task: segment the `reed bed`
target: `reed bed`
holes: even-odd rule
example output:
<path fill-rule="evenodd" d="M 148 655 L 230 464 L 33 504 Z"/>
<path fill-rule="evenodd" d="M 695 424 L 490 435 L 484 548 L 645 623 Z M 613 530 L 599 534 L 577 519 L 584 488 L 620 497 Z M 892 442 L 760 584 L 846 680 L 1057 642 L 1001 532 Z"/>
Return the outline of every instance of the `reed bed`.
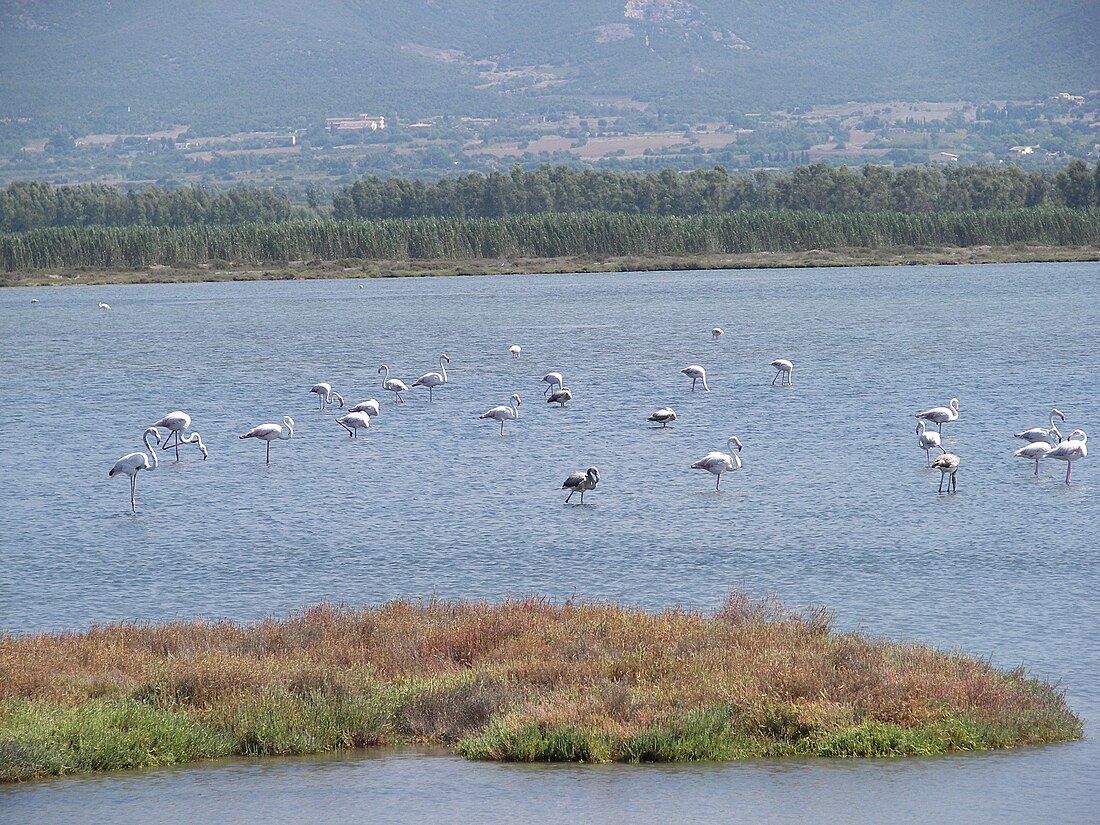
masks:
<path fill-rule="evenodd" d="M 139 269 L 155 266 L 180 266 L 212 261 L 259 265 L 309 260 L 470 260 L 508 258 L 557 258 L 596 255 L 623 256 L 691 256 L 847 248 L 1004 246 L 1018 244 L 1073 246 L 1100 244 L 1100 209 L 1041 208 L 908 214 L 898 212 L 852 213 L 789 211 L 752 211 L 679 217 L 596 212 L 537 214 L 500 218 L 426 218 L 344 221 L 305 221 L 180 227 L 60 227 L 0 235 L 0 271 L 23 272 L 68 268 Z"/>
<path fill-rule="evenodd" d="M 286 618 L 249 625 L 204 620 L 157 625 L 113 624 L 84 632 L 26 636 L 0 635 L 0 781 L 18 781 L 45 775 L 178 763 L 235 754 L 298 754 L 372 745 L 437 742 L 473 759 L 614 761 L 717 760 L 779 755 L 888 756 L 996 748 L 1080 738 L 1083 727 L 1057 690 L 1018 671 L 1006 672 L 962 654 L 833 631 L 826 611 L 791 612 L 775 601 L 735 593 L 712 615 L 676 609 L 655 613 L 604 603 L 553 603 L 537 598 L 502 602 L 396 601 L 361 610 L 322 604 Z"/>

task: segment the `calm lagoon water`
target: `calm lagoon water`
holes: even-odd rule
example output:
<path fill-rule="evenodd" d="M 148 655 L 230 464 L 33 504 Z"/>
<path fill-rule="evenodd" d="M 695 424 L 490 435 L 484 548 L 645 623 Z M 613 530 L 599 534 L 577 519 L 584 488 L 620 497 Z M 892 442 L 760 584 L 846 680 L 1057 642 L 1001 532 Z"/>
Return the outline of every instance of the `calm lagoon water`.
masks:
<path fill-rule="evenodd" d="M 79 629 L 102 621 L 280 615 L 323 599 L 358 605 L 400 596 L 606 598 L 647 607 L 716 607 L 732 587 L 832 609 L 838 626 L 958 649 L 1059 682 L 1093 738 L 1100 715 L 1100 540 L 1100 463 L 1079 462 L 1070 488 L 1054 461 L 1033 478 L 1030 463 L 1012 458 L 1012 431 L 1042 424 L 1057 405 L 1075 426 L 1100 434 L 1100 264 L 575 275 L 331 281 L 15 289 L 0 291 L 0 479 L 0 631 Z M 318 809 L 347 821 L 835 821 L 1091 822 L 1100 786 L 1100 746 L 1091 738 L 1068 745 L 928 759 L 664 766 L 530 766 L 473 764 L 427 751 L 225 763 L 0 787 L 0 817 L 17 822 L 316 821 Z M 174 408 L 187 410 L 211 451 L 205 464 L 194 449 L 138 479 L 138 515 L 129 512 L 127 479 L 106 477 L 113 460 L 140 447 L 142 428 Z M 944 427 L 945 446 L 963 457 L 957 496 L 937 495 L 938 472 L 925 469 L 911 413 L 959 397 L 961 419 Z M 325 380 L 354 402 L 376 396 L 384 408 L 365 439 L 351 440 L 306 390 Z M 382 362 L 409 384 L 447 351 L 451 381 L 430 404 L 418 389 L 401 408 L 379 387 Z M 714 492 L 713 477 L 687 468 L 733 433 L 744 442 L 743 467 Z M 289 413 L 298 424 L 293 440 L 273 443 L 268 468 L 261 444 L 236 435 Z M 582 506 L 564 506 L 563 477 L 594 464 L 604 479 Z M 543 403 L 541 375 L 561 370 L 576 399 L 564 410 Z M 477 414 L 522 395 L 521 419 L 499 430 Z M 693 393 L 679 369 L 692 362 L 706 366 L 712 393 Z M 776 356 L 795 362 L 794 388 L 770 386 Z M 669 404 L 680 420 L 667 431 L 647 425 L 646 416 Z"/>

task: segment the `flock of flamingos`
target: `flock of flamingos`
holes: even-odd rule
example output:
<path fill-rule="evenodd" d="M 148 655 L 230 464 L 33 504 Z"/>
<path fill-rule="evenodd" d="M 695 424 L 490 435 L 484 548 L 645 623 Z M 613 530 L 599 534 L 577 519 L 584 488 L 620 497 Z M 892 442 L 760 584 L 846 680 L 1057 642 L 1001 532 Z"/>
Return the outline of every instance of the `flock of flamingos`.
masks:
<path fill-rule="evenodd" d="M 138 472 L 155 470 L 158 465 L 157 450 L 174 450 L 177 462 L 181 445 L 197 445 L 206 461 L 209 453 L 199 433 L 190 431 L 191 417 L 185 412 L 175 410 L 146 428 L 142 437 L 147 451 L 130 453 L 119 459 L 109 471 L 109 477 L 121 474 L 129 477 L 131 510 L 136 514 L 136 480 Z M 1067 462 L 1066 485 L 1071 483 L 1072 462 L 1087 456 L 1087 433 L 1077 428 L 1065 438 L 1056 426 L 1055 419 L 1066 420 L 1059 409 L 1051 409 L 1048 428 L 1035 427 L 1013 435 L 1029 443 L 1014 452 L 1014 456 L 1034 461 L 1036 477 L 1041 459 L 1053 459 Z M 941 446 L 942 425 L 959 419 L 959 401 L 953 397 L 948 404 L 916 413 L 918 446 L 926 452 L 926 465 L 941 472 L 939 493 L 947 480 L 948 493 L 956 492 L 960 457 Z M 445 352 L 439 357 L 439 371 L 427 372 L 410 385 L 390 376 L 389 366 L 383 364 L 377 371 L 383 376 L 381 386 L 385 391 L 394 393 L 396 404 L 404 404 L 403 394 L 417 387 L 427 388 L 431 404 L 434 389 L 449 382 L 446 365 L 451 360 Z M 716 476 L 715 491 L 720 489 L 721 474 L 741 468 L 742 443 L 735 435 L 727 438 L 727 452 L 713 451 L 689 466 L 706 471 Z M 371 419 L 380 413 L 380 404 L 375 398 L 348 407 L 345 414 L 335 419 L 353 438 L 371 426 Z M 257 439 L 266 442 L 266 463 L 270 463 L 271 442 L 290 439 L 294 433 L 294 420 L 285 415 L 281 424 L 263 423 L 238 437 L 242 439 Z M 599 469 L 593 466 L 566 477 L 561 488 L 569 491 L 566 502 L 579 492 L 582 505 L 585 492 L 594 489 L 600 481 Z M 573 397 L 560 372 L 548 372 L 541 380 L 547 384 L 543 394 L 548 403 L 566 404 Z M 508 404 L 495 406 L 478 417 L 498 422 L 503 437 L 505 422 L 520 418 L 521 396 L 513 394 Z M 314 384 L 308 391 L 317 395 L 320 411 L 335 403 L 344 409 L 345 399 L 327 383 Z M 792 386 L 793 363 L 785 358 L 769 362 L 776 371 L 771 383 Z M 705 368 L 694 363 L 679 371 L 692 380 L 691 391 L 695 393 L 697 384 L 709 393 Z M 664 427 L 677 419 L 675 411 L 667 407 L 656 410 L 648 420 Z M 515 360 L 521 357 L 522 348 L 513 344 L 508 351 Z M 717 327 L 710 332 L 716 342 L 724 332 Z M 941 454 L 933 460 L 930 451 L 939 449 Z M 167 438 L 162 438 L 161 429 L 168 430 Z M 928 425 L 937 425 L 934 433 Z"/>

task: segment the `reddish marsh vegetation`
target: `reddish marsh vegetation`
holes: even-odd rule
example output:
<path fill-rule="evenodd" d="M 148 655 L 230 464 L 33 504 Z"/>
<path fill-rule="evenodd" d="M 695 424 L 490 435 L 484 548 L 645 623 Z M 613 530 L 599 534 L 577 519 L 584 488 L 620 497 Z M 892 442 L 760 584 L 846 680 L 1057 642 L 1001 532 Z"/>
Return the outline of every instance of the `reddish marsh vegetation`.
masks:
<path fill-rule="evenodd" d="M 179 762 L 231 754 L 287 754 L 416 741 L 448 744 L 470 758 L 609 760 L 730 759 L 753 755 L 898 755 L 1013 746 L 1079 738 L 1082 725 L 1051 686 L 961 654 L 832 631 L 826 612 L 792 613 L 776 602 L 733 594 L 715 614 L 673 610 L 655 613 L 604 603 L 552 604 L 539 598 L 491 603 L 398 601 L 359 610 L 321 604 L 289 618 L 250 625 L 201 621 L 154 625 L 115 624 L 77 633 L 0 638 L 0 779 Z"/>

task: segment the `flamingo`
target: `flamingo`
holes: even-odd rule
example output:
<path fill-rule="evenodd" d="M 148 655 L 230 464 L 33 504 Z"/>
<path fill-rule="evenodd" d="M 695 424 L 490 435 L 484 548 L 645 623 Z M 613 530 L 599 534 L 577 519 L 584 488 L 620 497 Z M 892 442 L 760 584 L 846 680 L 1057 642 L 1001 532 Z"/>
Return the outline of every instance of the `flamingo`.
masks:
<path fill-rule="evenodd" d="M 1013 456 L 1027 459 L 1035 461 L 1035 470 L 1034 475 L 1038 477 L 1039 466 L 1040 460 L 1045 457 L 1054 449 L 1055 446 L 1045 441 L 1039 441 L 1030 443 L 1014 452 Z"/>
<path fill-rule="evenodd" d="M 944 452 L 932 462 L 932 467 L 941 471 L 941 478 L 938 492 L 942 493 L 943 482 L 945 478 L 949 477 L 948 492 L 957 492 L 957 473 L 961 460 L 959 456 L 948 452 Z"/>
<path fill-rule="evenodd" d="M 361 412 L 367 413 L 370 417 L 377 417 L 380 413 L 380 407 L 379 402 L 375 399 L 370 399 L 347 408 L 348 413 Z"/>
<path fill-rule="evenodd" d="M 706 372 L 704 368 L 698 365 L 689 365 L 679 371 L 692 379 L 692 392 L 694 392 L 697 380 L 701 380 L 705 391 L 709 392 L 709 386 L 707 385 Z"/>
<path fill-rule="evenodd" d="M 1066 420 L 1064 414 L 1056 408 L 1051 408 L 1049 421 L 1050 427 L 1047 429 L 1039 427 L 1035 427 L 1019 433 L 1014 433 L 1014 438 L 1019 438 L 1032 443 L 1045 442 L 1055 446 L 1062 441 L 1062 435 L 1056 425 L 1054 420 L 1056 416 L 1064 422 Z"/>
<path fill-rule="evenodd" d="M 35 298 L 32 298 L 31 301 L 32 304 L 36 304 L 39 303 L 39 299 Z"/>
<path fill-rule="evenodd" d="M 588 467 L 587 471 L 580 471 L 570 474 L 563 483 L 562 488 L 570 490 L 565 503 L 568 503 L 574 493 L 579 491 L 581 495 L 580 503 L 583 505 L 583 498 L 584 492 L 595 488 L 600 480 L 600 476 L 598 468 L 594 467 Z"/>
<path fill-rule="evenodd" d="M 711 331 L 712 341 L 718 341 L 724 333 L 723 329 L 719 327 L 714 327 Z"/>
<path fill-rule="evenodd" d="M 359 429 L 369 429 L 370 425 L 370 415 L 362 411 L 350 412 L 334 420 L 348 431 L 350 437 L 357 437 L 357 433 Z"/>
<path fill-rule="evenodd" d="M 722 473 L 742 468 L 742 463 L 740 457 L 732 451 L 735 444 L 737 452 L 741 451 L 743 445 L 736 436 L 730 436 L 727 440 L 729 454 L 716 451 L 708 453 L 704 458 L 692 464 L 690 469 L 702 469 L 716 475 L 716 491 L 720 490 L 720 478 Z"/>
<path fill-rule="evenodd" d="M 101 310 L 111 310 L 111 306 L 108 304 L 103 302 L 99 302 L 98 307 Z"/>
<path fill-rule="evenodd" d="M 565 387 L 560 387 L 551 394 L 547 400 L 547 403 L 553 403 L 557 402 L 562 407 L 564 407 L 567 401 L 571 400 L 573 396 L 570 389 Z"/>
<path fill-rule="evenodd" d="M 517 359 L 521 357 L 522 348 L 519 344 L 515 344 L 510 346 L 508 350 L 512 354 L 513 359 Z"/>
<path fill-rule="evenodd" d="M 952 398 L 947 407 L 934 407 L 922 412 L 915 414 L 916 418 L 936 423 L 938 427 L 938 432 L 942 432 L 942 424 L 954 421 L 959 418 L 959 414 L 958 409 L 959 403 L 957 398 Z"/>
<path fill-rule="evenodd" d="M 289 416 L 284 416 L 282 425 L 276 424 L 263 424 L 253 428 L 247 433 L 239 436 L 240 439 L 257 438 L 267 442 L 266 455 L 266 464 L 270 464 L 270 445 L 273 440 L 288 440 L 293 437 L 294 427 L 294 420 Z"/>
<path fill-rule="evenodd" d="M 926 466 L 931 468 L 931 461 L 929 451 L 933 448 L 941 449 L 941 453 L 946 453 L 946 450 L 941 446 L 940 433 L 926 432 L 926 421 L 920 420 L 917 425 L 916 432 L 918 436 L 918 444 L 926 453 Z"/>
<path fill-rule="evenodd" d="M 788 386 L 793 386 L 792 382 L 793 366 L 792 362 L 786 359 L 776 359 L 770 362 L 769 366 L 773 367 L 778 371 L 773 379 L 772 384 L 773 386 L 776 380 L 783 376 Z M 780 386 L 783 386 L 783 380 L 780 380 Z"/>
<path fill-rule="evenodd" d="M 382 388 L 388 391 L 394 392 L 396 399 L 399 404 L 404 404 L 404 400 L 401 396 L 401 392 L 408 392 L 409 388 L 402 380 L 389 378 L 389 367 L 384 364 L 378 369 L 378 373 L 384 373 L 382 383 Z"/>
<path fill-rule="evenodd" d="M 503 436 L 504 422 L 507 420 L 515 420 L 519 418 L 519 408 L 521 401 L 519 394 L 513 394 L 508 405 L 502 405 L 492 408 L 479 416 L 479 419 L 492 419 L 500 421 L 500 435 Z"/>
<path fill-rule="evenodd" d="M 556 386 L 560 389 L 563 385 L 563 375 L 559 372 L 549 372 L 541 379 L 548 385 L 544 391 L 544 397 Z"/>
<path fill-rule="evenodd" d="M 649 421 L 660 423 L 664 429 L 669 423 L 677 419 L 676 413 L 670 408 L 662 408 L 657 410 L 649 417 Z"/>
<path fill-rule="evenodd" d="M 179 445 L 184 444 L 190 444 L 197 443 L 205 461 L 208 456 L 208 452 L 198 432 L 182 435 L 191 427 L 191 418 L 187 413 L 180 411 L 172 411 L 151 426 L 159 428 L 163 427 L 169 430 L 169 434 L 160 449 L 165 450 L 174 447 L 177 463 L 179 459 Z"/>
<path fill-rule="evenodd" d="M 325 410 L 328 404 L 332 403 L 334 397 L 338 403 L 340 407 L 344 407 L 344 399 L 340 394 L 333 391 L 330 384 L 322 382 L 313 385 L 308 392 L 317 394 L 319 399 L 319 410 Z"/>
<path fill-rule="evenodd" d="M 439 364 L 441 372 L 429 372 L 419 377 L 413 385 L 414 388 L 418 386 L 426 386 L 429 390 L 429 403 L 432 403 L 432 392 L 434 387 L 439 386 L 448 382 L 448 377 L 445 364 L 450 362 L 449 356 L 444 352 L 439 359 Z"/>
<path fill-rule="evenodd" d="M 1070 485 L 1071 481 L 1072 462 L 1087 457 L 1087 433 L 1080 429 L 1075 429 L 1066 440 L 1053 447 L 1045 457 L 1060 460 L 1067 462 L 1067 471 L 1065 483 Z"/>
<path fill-rule="evenodd" d="M 143 452 L 136 452 L 127 454 L 115 462 L 108 475 L 112 477 L 120 473 L 127 474 L 130 478 L 132 512 L 136 513 L 136 474 L 143 469 L 152 473 L 158 466 L 157 450 L 149 444 L 149 437 L 155 438 L 158 444 L 162 441 L 158 428 L 150 426 L 146 429 L 142 439 L 148 452 L 148 456 Z"/>

